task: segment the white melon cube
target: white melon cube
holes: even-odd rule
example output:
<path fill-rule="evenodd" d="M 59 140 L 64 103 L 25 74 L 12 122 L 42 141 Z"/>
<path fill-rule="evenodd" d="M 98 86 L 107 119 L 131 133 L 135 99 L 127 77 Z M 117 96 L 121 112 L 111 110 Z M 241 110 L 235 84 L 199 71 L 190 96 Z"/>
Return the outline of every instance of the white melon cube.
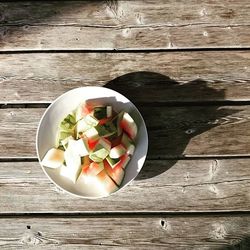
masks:
<path fill-rule="evenodd" d="M 70 147 L 68 147 L 66 151 L 65 150 L 64 155 L 66 166 L 62 166 L 60 170 L 60 175 L 65 177 L 69 179 L 74 183 L 75 183 L 77 179 L 80 174 L 82 166 L 81 165 L 81 158 L 77 152 L 72 151 Z"/>
<path fill-rule="evenodd" d="M 43 166 L 51 168 L 57 168 L 61 166 L 63 164 L 64 160 L 64 151 L 59 149 L 53 148 L 46 153 L 46 154 L 41 163 Z"/>

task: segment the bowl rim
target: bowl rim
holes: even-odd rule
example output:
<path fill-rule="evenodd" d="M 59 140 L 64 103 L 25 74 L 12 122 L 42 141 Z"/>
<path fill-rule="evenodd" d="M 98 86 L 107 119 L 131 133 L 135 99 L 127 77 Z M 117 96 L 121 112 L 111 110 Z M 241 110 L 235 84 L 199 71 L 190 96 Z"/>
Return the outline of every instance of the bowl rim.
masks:
<path fill-rule="evenodd" d="M 85 199 L 94 200 L 109 197 L 115 194 L 127 186 L 137 177 L 141 170 L 142 169 L 147 157 L 148 149 L 148 134 L 146 124 L 140 112 L 137 108 L 135 104 L 125 96 L 119 92 L 115 90 L 106 87 L 100 86 L 84 86 L 75 88 L 72 89 L 67 91 L 60 95 L 54 100 L 50 103 L 50 104 L 46 109 L 41 117 L 37 127 L 36 134 L 36 152 L 39 164 L 43 171 L 47 177 L 60 191 L 61 192 L 69 194 L 76 197 Z M 120 95 L 128 100 L 136 111 L 140 118 L 144 127 L 145 127 L 145 132 L 144 137 L 145 135 L 146 145 L 145 156 L 143 156 L 141 169 L 137 173 L 134 177 L 127 182 L 124 186 L 120 187 L 114 192 L 110 193 L 106 195 L 96 197 L 86 196 L 80 195 L 69 191 L 64 188 L 54 181 L 50 176 L 45 169 L 45 167 L 41 164 L 41 160 L 39 154 L 38 145 L 38 141 L 39 133 L 42 122 L 44 118 L 50 110 L 53 105 L 60 99 L 62 99 L 65 95 L 75 91 L 79 89 L 84 89 L 82 88 L 87 89 L 85 88 L 92 89 L 105 89 Z"/>

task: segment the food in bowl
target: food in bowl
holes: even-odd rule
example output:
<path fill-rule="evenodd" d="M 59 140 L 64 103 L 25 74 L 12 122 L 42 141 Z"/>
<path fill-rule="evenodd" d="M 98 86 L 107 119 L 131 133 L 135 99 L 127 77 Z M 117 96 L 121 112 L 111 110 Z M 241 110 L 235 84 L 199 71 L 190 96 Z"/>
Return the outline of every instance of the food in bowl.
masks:
<path fill-rule="evenodd" d="M 104 193 L 109 194 L 118 190 L 125 176 L 126 167 L 135 151 L 135 140 L 137 135 L 138 129 L 137 125 L 132 117 L 128 112 L 122 111 L 117 112 L 111 105 L 101 105 L 96 106 L 87 100 L 81 104 L 61 121 L 58 127 L 57 136 L 55 146 L 47 151 L 41 162 L 42 165 L 48 168 L 59 169 L 59 174 L 62 178 L 66 178 L 75 184 L 81 182 L 91 184 L 92 188 Z"/>

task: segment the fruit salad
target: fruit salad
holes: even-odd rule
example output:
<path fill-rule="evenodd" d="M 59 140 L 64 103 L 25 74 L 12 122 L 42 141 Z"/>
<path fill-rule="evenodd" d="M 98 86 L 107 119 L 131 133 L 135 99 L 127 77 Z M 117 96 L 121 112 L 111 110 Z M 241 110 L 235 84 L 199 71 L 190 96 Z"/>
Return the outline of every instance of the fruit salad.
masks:
<path fill-rule="evenodd" d="M 73 183 L 77 183 L 80 180 L 92 185 L 94 188 L 109 194 L 119 189 L 125 175 L 126 167 L 135 151 L 135 141 L 137 133 L 137 126 L 130 114 L 124 111 L 116 112 L 111 105 L 99 106 L 89 105 L 86 101 L 77 107 L 73 112 L 69 114 L 60 122 L 56 139 L 55 146 L 48 151 L 41 162 L 44 167 L 59 169 L 60 176 L 69 180 Z"/>

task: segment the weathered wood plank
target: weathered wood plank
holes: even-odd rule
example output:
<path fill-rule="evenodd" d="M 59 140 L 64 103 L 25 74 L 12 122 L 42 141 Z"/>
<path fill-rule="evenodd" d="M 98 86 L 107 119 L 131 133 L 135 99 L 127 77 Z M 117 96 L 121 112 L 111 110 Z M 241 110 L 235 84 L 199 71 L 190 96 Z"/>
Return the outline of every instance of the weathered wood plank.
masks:
<path fill-rule="evenodd" d="M 225 160 L 207 160 L 151 161 L 147 161 L 142 171 L 134 182 L 126 188 L 107 198 L 95 200 L 85 200 L 77 198 L 65 193 L 54 186 L 47 178 L 40 167 L 38 162 L 0 162 L 0 213 L 9 213 L 46 212 L 50 213 L 67 212 L 71 213 L 78 212 L 110 212 L 136 211 L 140 212 L 193 211 L 249 211 L 250 205 L 250 198 L 249 194 L 250 182 L 250 168 L 249 170 L 250 159 L 230 159 Z"/>
<path fill-rule="evenodd" d="M 218 216 L 188 217 L 182 216 L 175 217 L 172 216 L 168 217 L 145 217 L 133 218 L 135 217 L 121 218 L 116 217 L 108 218 L 44 218 L 4 218 L 0 219 L 0 240 L 2 249 L 34 249 L 45 249 L 46 246 L 52 249 L 60 249 L 64 248 L 77 249 L 164 249 L 168 248 L 175 249 L 238 249 L 248 250 L 250 246 L 250 216 Z"/>
<path fill-rule="evenodd" d="M 190 156 L 233 155 L 250 155 L 250 133 L 249 129 L 250 123 L 250 106 L 201 106 L 173 107 L 146 107 L 140 106 L 139 108 L 145 119 L 149 134 L 149 147 L 148 158 L 158 158 Z M 35 146 L 35 136 L 39 121 L 45 109 L 36 108 L 30 109 L 20 108 L 22 109 L 0 109 L 0 118 L 1 122 L 0 131 L 0 157 L 36 157 Z"/>
<path fill-rule="evenodd" d="M 76 87 L 92 85 L 106 86 L 117 90 L 129 97 L 132 101 L 141 102 L 196 101 L 237 100 L 250 100 L 250 52 L 246 51 L 220 51 L 215 52 L 199 52 L 185 53 L 183 52 L 167 53 L 89 53 L 23 54 L 4 54 L 0 55 L 0 66 L 1 70 L 0 77 L 0 102 L 4 103 L 13 102 L 49 102 L 53 100 L 58 96 L 66 91 Z"/>
<path fill-rule="evenodd" d="M 1 35 L 0 50 L 59 49 L 142 49 L 210 47 L 249 47 L 249 42 L 247 29 L 250 24 L 249 14 L 250 8 L 249 1 L 223 1 L 217 2 L 205 1 L 201 4 L 193 1 L 181 1 L 177 3 L 173 1 L 160 1 L 157 5 L 149 1 L 86 1 L 82 2 L 76 1 L 33 2 L 29 1 L 18 3 L 0 3 L 0 31 Z"/>

